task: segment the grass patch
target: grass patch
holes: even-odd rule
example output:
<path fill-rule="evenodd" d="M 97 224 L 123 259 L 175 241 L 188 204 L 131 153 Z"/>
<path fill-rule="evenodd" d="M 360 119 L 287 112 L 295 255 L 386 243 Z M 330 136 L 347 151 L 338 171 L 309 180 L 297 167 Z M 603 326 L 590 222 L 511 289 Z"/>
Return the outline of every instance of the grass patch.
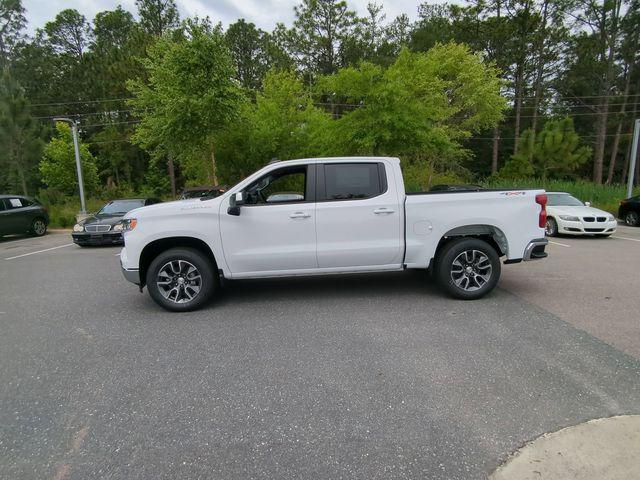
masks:
<path fill-rule="evenodd" d="M 593 206 L 617 215 L 619 202 L 626 198 L 626 185 L 598 185 L 594 183 L 581 180 L 573 181 L 550 180 L 544 181 L 537 179 L 521 179 L 513 180 L 491 179 L 481 183 L 485 188 L 506 189 L 531 188 L 542 188 L 548 191 L 566 192 L 583 201 L 589 201 Z M 640 192 L 637 187 L 634 191 L 636 195 Z"/>
<path fill-rule="evenodd" d="M 49 204 L 43 202 L 48 209 L 50 218 L 50 228 L 72 228 L 76 221 L 76 215 L 80 210 L 80 203 L 79 199 L 67 199 L 60 203 Z M 88 212 L 96 212 L 106 204 L 108 200 L 96 199 L 87 199 L 87 208 Z"/>

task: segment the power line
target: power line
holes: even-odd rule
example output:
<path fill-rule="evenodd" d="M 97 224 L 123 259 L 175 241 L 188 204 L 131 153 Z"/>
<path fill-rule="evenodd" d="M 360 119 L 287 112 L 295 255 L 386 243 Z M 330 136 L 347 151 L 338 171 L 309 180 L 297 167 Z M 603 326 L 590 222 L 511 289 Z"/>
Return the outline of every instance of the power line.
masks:
<path fill-rule="evenodd" d="M 94 145 L 99 144 L 116 143 L 129 142 L 130 144 L 130 140 L 131 139 L 127 138 L 126 139 L 122 139 L 110 140 L 101 141 L 83 142 L 84 145 Z"/>
<path fill-rule="evenodd" d="M 84 125 L 80 124 L 80 128 L 96 127 L 105 126 L 117 125 L 128 124 L 134 124 L 139 123 L 142 121 L 140 120 L 132 120 L 130 121 L 112 122 L 93 124 Z"/>
<path fill-rule="evenodd" d="M 57 106 L 72 105 L 91 104 L 100 103 L 115 102 L 129 100 L 134 99 L 134 97 L 125 97 L 123 98 L 106 99 L 90 100 L 81 101 L 59 102 L 45 103 L 31 104 L 30 107 L 49 106 Z"/>
<path fill-rule="evenodd" d="M 64 114 L 65 116 L 73 118 L 74 117 L 81 117 L 92 116 L 116 114 L 125 113 L 130 113 L 138 110 L 126 109 L 128 110 L 113 110 L 94 112 L 82 113 Z M 57 115 L 39 116 L 32 117 L 38 119 L 52 119 L 60 116 L 60 114 Z"/>
<path fill-rule="evenodd" d="M 135 97 L 123 97 L 119 98 L 109 98 L 90 100 L 83 100 L 63 102 L 37 103 L 30 104 L 31 107 L 52 106 L 77 105 L 113 102 L 117 102 L 135 99 Z M 629 98 L 634 97 L 640 97 L 640 93 L 636 94 L 630 94 L 626 95 L 622 94 L 600 95 L 591 95 L 559 96 L 549 95 L 542 98 L 547 98 L 551 97 L 555 99 L 570 100 L 592 99 L 615 98 L 625 97 Z M 358 104 L 335 103 L 325 102 L 319 102 L 318 104 L 326 105 L 345 106 L 353 106 Z M 521 99 L 535 99 L 537 96 L 522 96 Z M 502 95 L 506 98 L 511 99 L 516 99 L 512 96 Z M 323 94 L 316 94 L 319 96 L 323 96 Z M 597 104 L 593 104 L 592 106 L 597 106 Z"/>
<path fill-rule="evenodd" d="M 636 94 L 631 94 L 625 95 L 622 93 L 618 94 L 604 95 L 578 95 L 572 96 L 574 95 L 564 96 L 557 96 L 549 95 L 552 97 L 560 99 L 567 99 L 578 100 L 586 98 L 606 98 L 629 97 L 640 97 L 640 93 Z M 535 99 L 537 96 L 523 96 L 519 98 L 528 99 Z M 514 98 L 513 96 L 509 98 Z"/>
<path fill-rule="evenodd" d="M 495 137 L 469 137 L 461 141 L 470 140 L 495 140 Z M 599 135 L 578 135 L 580 139 L 589 138 L 597 138 Z M 516 140 L 516 137 L 498 137 L 498 140 Z M 623 137 L 632 136 L 632 133 L 621 133 L 620 136 Z M 617 136 L 617 134 L 606 134 L 605 137 L 613 137 Z M 523 139 L 521 135 L 517 140 Z"/>

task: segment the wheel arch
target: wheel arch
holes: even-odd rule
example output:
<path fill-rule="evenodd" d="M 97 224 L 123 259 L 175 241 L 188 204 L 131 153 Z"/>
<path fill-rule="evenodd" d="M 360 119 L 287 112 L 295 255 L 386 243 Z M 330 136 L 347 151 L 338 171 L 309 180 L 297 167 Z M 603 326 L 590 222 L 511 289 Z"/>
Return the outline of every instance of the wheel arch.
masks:
<path fill-rule="evenodd" d="M 167 237 L 154 240 L 145 246 L 142 250 L 140 256 L 139 266 L 140 288 L 144 287 L 146 283 L 146 278 L 147 270 L 153 259 L 163 252 L 173 248 L 184 247 L 194 249 L 202 253 L 211 260 L 215 272 L 217 272 L 218 264 L 211 248 L 206 242 L 198 238 L 186 236 L 177 236 L 173 237 Z"/>
<path fill-rule="evenodd" d="M 486 224 L 475 224 L 471 225 L 459 226 L 448 231 L 443 235 L 438 244 L 436 249 L 434 258 L 438 258 L 439 254 L 446 245 L 457 238 L 466 237 L 477 238 L 486 241 L 495 249 L 499 256 L 507 255 L 509 247 L 507 238 L 502 229 L 494 225 Z"/>

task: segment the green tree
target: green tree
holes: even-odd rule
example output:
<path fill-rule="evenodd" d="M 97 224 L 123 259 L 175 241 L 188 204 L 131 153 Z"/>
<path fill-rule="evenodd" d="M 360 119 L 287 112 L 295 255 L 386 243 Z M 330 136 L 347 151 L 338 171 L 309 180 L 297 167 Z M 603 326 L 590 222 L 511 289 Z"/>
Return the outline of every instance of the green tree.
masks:
<path fill-rule="evenodd" d="M 228 184 L 241 179 L 274 158 L 289 159 L 324 154 L 322 138 L 331 119 L 326 113 L 313 105 L 311 95 L 297 76 L 290 72 L 279 72 L 271 71 L 265 77 L 263 91 L 258 94 L 254 104 L 245 103 L 236 122 L 230 125 L 221 138 L 220 166 L 221 176 Z"/>
<path fill-rule="evenodd" d="M 348 9 L 346 1 L 342 0 L 303 0 L 300 4 L 294 8 L 296 18 L 294 22 L 293 37 L 290 46 L 291 51 L 297 58 L 302 69 L 310 73 L 330 74 L 336 72 L 340 65 L 340 52 L 344 44 L 352 33 L 358 19 L 354 11 Z"/>
<path fill-rule="evenodd" d="M 74 195 L 78 190 L 75 154 L 71 129 L 66 123 L 56 123 L 56 134 L 44 148 L 43 157 L 40 163 L 40 170 L 42 181 L 49 187 L 68 195 Z M 79 148 L 85 190 L 89 193 L 96 191 L 98 183 L 97 169 L 95 159 L 86 145 L 80 143 Z"/>
<path fill-rule="evenodd" d="M 201 169 L 208 172 L 209 181 L 217 183 L 215 156 L 217 135 L 235 116 L 242 97 L 240 89 L 233 80 L 234 72 L 232 60 L 221 33 L 202 23 L 188 22 L 182 35 L 176 40 L 163 35 L 149 50 L 149 58 L 142 60 L 149 83 L 138 80 L 129 82 L 129 88 L 134 97 L 130 103 L 142 119 L 135 130 L 132 140 L 156 158 L 163 157 L 192 164 L 195 158 L 199 160 Z"/>
<path fill-rule="evenodd" d="M 225 33 L 225 38 L 235 64 L 237 73 L 236 77 L 245 89 L 256 89 L 260 87 L 263 78 L 269 67 L 268 38 L 264 32 L 256 27 L 253 23 L 248 23 L 243 19 L 241 19 L 230 25 Z"/>
<path fill-rule="evenodd" d="M 48 37 L 50 43 L 56 52 L 76 59 L 81 60 L 89 44 L 91 35 L 91 28 L 85 17 L 76 10 L 72 9 L 66 9 L 57 14 L 54 21 L 46 23 L 44 29 Z"/>
<path fill-rule="evenodd" d="M 507 163 L 501 172 L 501 176 L 513 178 L 513 173 L 524 170 L 524 163 L 530 164 L 530 158 L 533 162 L 533 173 L 544 181 L 551 175 L 558 177 L 563 177 L 571 174 L 591 157 L 592 151 L 588 146 L 580 146 L 580 137 L 575 133 L 573 122 L 569 117 L 564 119 L 548 121 L 541 132 L 536 136 L 533 142 L 528 137 L 533 134 L 531 128 L 525 131 L 520 139 L 521 145 L 511 161 Z M 517 175 L 521 178 L 526 175 Z"/>
<path fill-rule="evenodd" d="M 20 189 L 24 195 L 32 194 L 37 182 L 37 176 L 36 167 L 42 144 L 38 125 L 30 114 L 28 102 L 24 95 L 24 91 L 17 81 L 10 76 L 6 68 L 0 80 L 0 146 L 0 169 L 3 173 L 0 188 L 8 190 Z"/>
<path fill-rule="evenodd" d="M 136 0 L 136 5 L 140 19 L 140 23 L 144 30 L 152 35 L 160 36 L 169 31 L 178 27 L 179 23 L 179 15 L 177 7 L 174 0 Z"/>
<path fill-rule="evenodd" d="M 473 133 L 494 126 L 500 119 L 506 103 L 499 93 L 500 82 L 495 67 L 483 62 L 480 56 L 471 54 L 466 46 L 457 44 L 438 45 L 425 53 L 413 53 L 403 49 L 396 61 L 388 69 L 365 62 L 357 68 L 342 69 L 337 74 L 321 79 L 320 86 L 323 92 L 335 92 L 339 103 L 353 105 L 333 121 L 327 147 L 335 154 L 399 155 L 422 162 L 450 162 L 454 167 L 467 153 L 460 143 Z"/>
<path fill-rule="evenodd" d="M 11 53 L 16 44 L 20 41 L 23 36 L 23 30 L 26 25 L 26 19 L 24 15 L 25 11 L 20 0 L 0 0 L 0 68 L 7 64 Z"/>

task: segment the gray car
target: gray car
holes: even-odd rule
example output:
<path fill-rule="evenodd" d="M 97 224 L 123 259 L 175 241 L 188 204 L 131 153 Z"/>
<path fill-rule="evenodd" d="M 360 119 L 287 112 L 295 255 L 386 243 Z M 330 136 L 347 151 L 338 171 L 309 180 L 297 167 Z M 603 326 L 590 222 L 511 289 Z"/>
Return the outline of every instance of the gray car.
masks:
<path fill-rule="evenodd" d="M 47 210 L 36 200 L 30 197 L 14 195 L 0 195 L 0 236 L 14 234 L 23 234 L 27 233 L 36 236 L 41 236 L 46 233 L 49 222 L 49 216 Z"/>

